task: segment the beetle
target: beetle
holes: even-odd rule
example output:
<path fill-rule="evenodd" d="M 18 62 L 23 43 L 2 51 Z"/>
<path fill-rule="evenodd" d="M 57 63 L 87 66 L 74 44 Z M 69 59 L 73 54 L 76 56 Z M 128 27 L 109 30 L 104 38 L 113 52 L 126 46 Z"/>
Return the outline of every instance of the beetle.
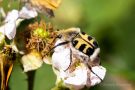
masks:
<path fill-rule="evenodd" d="M 94 39 L 96 38 L 90 37 L 92 36 L 86 34 L 85 32 L 81 32 L 79 28 L 71 28 L 69 29 L 60 31 L 59 33 L 58 31 L 58 37 L 56 38 L 62 39 L 63 42 L 59 43 L 52 48 L 52 50 L 59 46 L 63 45 L 70 44 L 72 49 L 76 49 L 75 50 L 79 52 L 77 53 L 81 53 L 80 55 L 84 57 L 87 57 L 87 59 L 85 58 L 83 58 L 84 63 L 86 64 L 93 74 L 94 73 L 102 82 L 102 79 L 95 73 L 91 70 L 92 64 L 88 62 L 95 62 L 95 61 L 99 64 L 98 62 L 100 61 L 99 59 L 99 55 L 100 49 L 98 44 L 96 40 Z M 74 51 L 70 52 L 73 53 L 73 52 Z M 71 58 L 72 60 L 72 55 Z"/>

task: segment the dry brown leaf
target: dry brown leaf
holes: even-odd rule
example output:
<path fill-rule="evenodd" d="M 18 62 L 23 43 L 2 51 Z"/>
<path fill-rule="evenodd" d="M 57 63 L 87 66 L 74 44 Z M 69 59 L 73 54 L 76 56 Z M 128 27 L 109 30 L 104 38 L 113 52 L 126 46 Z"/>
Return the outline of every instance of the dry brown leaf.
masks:
<path fill-rule="evenodd" d="M 59 4 L 60 6 L 61 0 L 30 0 L 30 3 L 34 6 L 36 6 L 44 8 L 46 7 L 47 8 L 54 10 L 57 8 L 58 8 Z"/>
<path fill-rule="evenodd" d="M 49 17 L 53 17 L 54 15 L 53 10 L 56 10 L 59 6 L 61 2 L 61 0 L 29 0 L 29 2 L 28 2 L 31 6 L 36 8 L 38 11 L 39 12 L 46 13 Z"/>

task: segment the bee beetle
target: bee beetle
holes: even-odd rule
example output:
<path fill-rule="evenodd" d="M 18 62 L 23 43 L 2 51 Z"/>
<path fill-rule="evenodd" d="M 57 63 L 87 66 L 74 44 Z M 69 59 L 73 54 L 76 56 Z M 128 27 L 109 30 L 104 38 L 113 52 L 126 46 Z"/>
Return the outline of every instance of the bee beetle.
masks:
<path fill-rule="evenodd" d="M 72 50 L 72 53 L 76 53 L 79 54 L 78 57 L 82 57 L 80 56 L 84 57 L 80 59 L 83 61 L 84 61 L 84 62 L 88 67 L 91 71 L 93 73 L 102 81 L 102 79 L 95 73 L 91 70 L 91 67 L 95 65 L 91 65 L 94 63 L 94 64 L 96 63 L 95 67 L 97 64 L 98 66 L 100 62 L 99 57 L 99 55 L 100 49 L 96 40 L 94 40 L 96 39 L 88 35 L 84 32 L 81 32 L 79 28 L 69 28 L 71 29 L 63 30 L 59 31 L 58 34 L 58 38 L 62 40 L 64 42 L 59 43 L 53 47 L 53 49 L 57 47 L 62 45 L 69 44 L 71 49 L 69 50 Z M 71 55 L 71 59 L 72 61 L 72 57 Z"/>
<path fill-rule="evenodd" d="M 58 35 L 60 35 L 57 37 L 64 40 L 62 41 L 66 41 L 61 43 L 60 43 L 54 47 L 54 48 L 58 46 L 66 44 L 71 43 L 71 46 L 80 52 L 84 54 L 82 55 L 84 55 L 90 58 L 90 60 L 94 62 L 95 60 L 95 62 L 99 61 L 99 55 L 100 49 L 96 40 L 94 40 L 96 39 L 88 35 L 84 32 L 81 32 L 79 28 L 71 28 L 69 29 L 60 31 L 59 33 L 58 31 Z"/>

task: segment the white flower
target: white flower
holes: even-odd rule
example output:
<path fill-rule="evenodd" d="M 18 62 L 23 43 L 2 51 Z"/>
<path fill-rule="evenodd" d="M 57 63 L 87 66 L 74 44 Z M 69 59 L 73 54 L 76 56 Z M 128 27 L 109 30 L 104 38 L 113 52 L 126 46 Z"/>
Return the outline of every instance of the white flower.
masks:
<path fill-rule="evenodd" d="M 13 10 L 8 13 L 5 19 L 4 23 L 5 24 L 0 27 L 0 32 L 7 36 L 9 39 L 13 39 L 15 37 L 17 25 L 19 25 L 20 22 L 24 20 L 24 19 L 28 19 L 33 18 L 37 16 L 37 11 L 36 13 L 35 9 L 31 8 L 33 9 L 30 10 L 25 7 L 23 7 L 22 10 L 18 11 L 19 10 Z M 23 20 L 22 19 L 23 17 Z"/>
<path fill-rule="evenodd" d="M 67 87 L 74 90 L 79 90 L 83 88 L 85 86 L 90 87 L 100 83 L 102 78 L 102 80 L 103 80 L 105 76 L 106 72 L 106 69 L 103 67 L 98 65 L 93 67 L 91 67 L 91 71 L 88 67 L 83 61 L 79 61 L 81 62 L 76 66 L 72 63 L 76 60 L 79 60 L 78 53 L 73 51 L 71 54 L 71 52 L 72 48 L 71 50 L 70 42 L 69 44 L 61 45 L 57 46 L 54 50 L 54 52 L 52 56 L 52 65 L 57 76 L 57 79 L 56 84 L 60 82 L 61 79 L 63 83 L 66 87 Z M 62 42 L 63 42 L 63 41 L 59 39 L 60 40 L 57 40 L 55 45 L 57 45 Z"/>
<path fill-rule="evenodd" d="M 59 80 L 61 79 L 62 80 L 64 85 L 69 88 L 72 88 L 74 90 L 79 90 L 83 88 L 85 86 L 90 87 L 98 84 L 102 81 L 98 78 L 100 77 L 102 80 L 103 80 L 105 76 L 106 70 L 104 67 L 100 66 L 98 66 L 92 67 L 93 72 L 92 72 L 82 63 L 80 66 L 76 67 L 76 69 L 72 72 L 66 72 L 61 70 L 58 72 L 57 73 L 57 80 Z M 99 77 L 98 77 L 94 74 L 97 74 Z M 56 82 L 59 83 L 58 81 Z"/>

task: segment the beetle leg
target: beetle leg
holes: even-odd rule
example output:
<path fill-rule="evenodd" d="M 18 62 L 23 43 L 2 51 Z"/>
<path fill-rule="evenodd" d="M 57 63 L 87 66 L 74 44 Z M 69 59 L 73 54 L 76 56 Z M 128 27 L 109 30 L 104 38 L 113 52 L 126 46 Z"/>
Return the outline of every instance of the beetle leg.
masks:
<path fill-rule="evenodd" d="M 62 42 L 58 44 L 52 48 L 51 48 L 49 52 L 47 52 L 47 54 L 45 55 L 47 55 L 58 46 L 64 45 L 69 43 L 69 41 L 64 41 L 66 42 Z"/>
<path fill-rule="evenodd" d="M 87 63 L 86 64 L 91 72 L 98 77 L 101 81 L 101 82 L 104 81 L 100 78 L 102 77 L 100 77 L 93 71 L 91 66 Z"/>

